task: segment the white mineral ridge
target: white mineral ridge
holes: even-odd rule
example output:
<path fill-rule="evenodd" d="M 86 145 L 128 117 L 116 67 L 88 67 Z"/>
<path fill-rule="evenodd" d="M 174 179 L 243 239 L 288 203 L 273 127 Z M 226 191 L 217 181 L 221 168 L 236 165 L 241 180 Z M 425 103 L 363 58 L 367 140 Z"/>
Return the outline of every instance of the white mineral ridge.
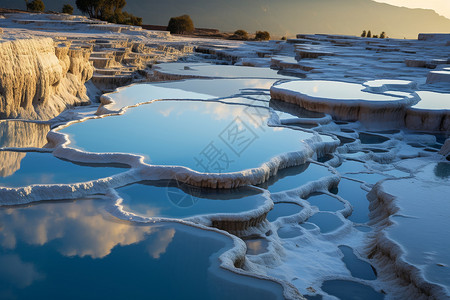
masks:
<path fill-rule="evenodd" d="M 427 84 L 439 83 L 440 82 L 446 83 L 450 83 L 450 68 L 448 67 L 447 67 L 440 70 L 430 71 L 427 77 Z"/>
<path fill-rule="evenodd" d="M 0 65 L 0 85 L 2 89 L 0 93 L 0 118 L 14 118 L 49 119 L 57 115 L 69 106 L 84 103 L 89 103 L 84 83 L 92 77 L 93 68 L 88 59 L 91 51 L 83 49 L 69 49 L 68 45 L 62 44 L 56 45 L 51 38 L 34 38 L 30 39 L 19 39 L 10 41 L 0 42 L 0 55 L 2 63 Z"/>

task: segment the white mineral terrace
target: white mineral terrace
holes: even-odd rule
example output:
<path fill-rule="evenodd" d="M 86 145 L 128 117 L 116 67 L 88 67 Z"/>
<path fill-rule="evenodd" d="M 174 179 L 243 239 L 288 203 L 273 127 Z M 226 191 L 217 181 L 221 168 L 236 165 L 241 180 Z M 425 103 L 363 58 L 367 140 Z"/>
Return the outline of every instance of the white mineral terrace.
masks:
<path fill-rule="evenodd" d="M 372 39 L 347 36 L 302 34 L 286 41 L 253 42 L 188 38 L 131 26 L 111 24 L 78 16 L 9 13 L 0 19 L 0 76 L 0 295 L 28 298 L 63 287 L 81 299 L 84 286 L 91 292 L 108 291 L 107 297 L 122 299 L 131 295 L 176 298 L 179 291 L 188 299 L 450 299 L 450 271 L 449 240 L 450 132 L 449 35 L 421 35 L 419 40 Z M 121 294 L 115 286 L 129 286 L 136 294 Z M 63 273 L 79 279 L 69 285 Z"/>

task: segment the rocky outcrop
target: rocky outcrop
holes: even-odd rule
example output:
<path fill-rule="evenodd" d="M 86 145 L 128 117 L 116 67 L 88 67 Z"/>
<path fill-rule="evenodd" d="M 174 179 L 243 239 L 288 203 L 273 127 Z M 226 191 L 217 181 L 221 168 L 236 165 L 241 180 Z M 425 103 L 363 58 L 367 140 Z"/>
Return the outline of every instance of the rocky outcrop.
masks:
<path fill-rule="evenodd" d="M 19 39 L 0 43 L 0 55 L 1 59 L 0 70 L 0 118 L 21 118 L 45 120 L 55 117 L 66 108 L 77 105 L 88 104 L 89 100 L 84 83 L 92 77 L 93 68 L 89 60 L 90 50 L 81 48 L 70 48 L 70 43 L 63 43 L 57 44 L 50 38 L 34 38 L 32 39 Z"/>

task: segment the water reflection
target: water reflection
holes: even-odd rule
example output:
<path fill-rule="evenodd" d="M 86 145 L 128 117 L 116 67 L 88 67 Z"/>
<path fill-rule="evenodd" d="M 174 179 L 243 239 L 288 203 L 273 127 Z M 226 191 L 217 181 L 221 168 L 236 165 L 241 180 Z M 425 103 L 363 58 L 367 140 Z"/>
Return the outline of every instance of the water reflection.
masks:
<path fill-rule="evenodd" d="M 26 153 L 21 152 L 1 151 L 0 152 L 0 177 L 5 177 L 9 176 L 13 174 L 19 169 L 20 169 L 20 164 L 23 158 L 25 157 Z"/>
<path fill-rule="evenodd" d="M 139 184 L 134 184 L 118 189 L 120 195 L 123 199 L 123 205 L 125 210 L 134 212 L 149 217 L 157 217 L 184 218 L 199 215 L 218 213 L 238 213 L 247 211 L 258 208 L 265 203 L 266 199 L 258 190 L 249 187 L 245 187 L 234 189 L 216 189 L 200 188 L 180 183 L 173 181 L 169 182 L 163 181 L 146 181 Z"/>
<path fill-rule="evenodd" d="M 411 107 L 415 109 L 436 110 L 448 110 L 450 109 L 450 105 L 448 100 L 450 96 L 450 94 L 440 93 L 425 91 L 418 91 L 417 93 L 421 100 L 415 105 Z"/>
<path fill-rule="evenodd" d="M 0 162 L 0 186 L 13 187 L 17 187 L 26 186 L 34 184 L 57 184 L 82 182 L 111 176 L 124 171 L 115 167 L 124 167 L 126 166 L 116 164 L 111 166 L 107 165 L 94 164 L 90 165 L 86 164 L 76 164 L 57 158 L 49 153 L 44 153 L 30 152 L 26 153 L 20 152 L 5 151 L 0 153 L 4 155 L 8 160 L 4 162 Z M 13 161 L 16 163 L 14 167 L 11 167 Z"/>
<path fill-rule="evenodd" d="M 323 113 L 311 111 L 301 107 L 298 105 L 275 99 L 271 99 L 269 106 L 280 113 L 280 119 L 287 118 L 324 118 L 325 114 Z"/>
<path fill-rule="evenodd" d="M 353 249 L 347 246 L 339 246 L 339 250 L 340 249 L 344 255 L 343 260 L 353 277 L 359 278 L 367 280 L 376 280 L 376 274 L 374 268 L 368 263 L 358 258 L 355 253 Z"/>
<path fill-rule="evenodd" d="M 163 299 L 178 299 L 182 293 L 184 299 L 227 299 L 226 297 L 253 299 L 281 299 L 281 287 L 274 283 L 236 275 L 218 267 L 218 256 L 225 250 L 232 246 L 231 240 L 219 234 L 173 223 L 138 225 L 118 220 L 101 212 L 105 201 L 85 199 L 74 202 L 53 202 L 13 208 L 0 208 L 0 299 L 136 299 L 140 298 Z"/>
<path fill-rule="evenodd" d="M 311 181 L 319 179 L 323 177 L 332 175 L 328 168 L 314 163 L 308 163 L 300 165 L 279 170 L 275 176 L 270 177 L 267 181 L 259 186 L 266 189 L 273 193 L 294 189 L 299 187 Z"/>
<path fill-rule="evenodd" d="M 335 198 L 323 193 L 313 193 L 306 199 L 310 204 L 310 205 L 318 207 L 320 211 L 336 211 L 341 210 L 344 208 L 343 203 L 342 203 Z"/>
<path fill-rule="evenodd" d="M 38 148 L 42 147 L 47 143 L 46 136 L 50 129 L 50 126 L 46 124 L 38 124 L 29 122 L 13 121 L 4 121 L 0 120 L 0 148 L 13 147 L 21 148 L 28 147 L 34 147 Z M 5 177 L 14 174 L 20 167 L 21 160 L 25 157 L 25 153 L 15 152 L 6 152 L 0 151 L 0 177 Z"/>
<path fill-rule="evenodd" d="M 92 200 L 79 201 L 75 202 L 61 202 L 49 204 L 41 204 L 18 208 L 0 208 L 1 229 L 0 234 L 0 244 L 3 249 L 13 250 L 24 245 L 41 246 L 52 243 L 57 252 L 64 256 L 71 256 L 101 258 L 110 254 L 112 249 L 118 245 L 129 245 L 143 240 L 146 234 L 152 233 L 155 229 L 151 227 L 139 227 L 131 226 L 127 223 L 109 221 L 99 214 L 99 206 L 101 201 L 96 202 Z"/>
<path fill-rule="evenodd" d="M 4 121 L 0 120 L 0 148 L 11 147 L 16 147 L 20 148 L 27 147 L 35 147 L 39 148 L 43 146 L 47 143 L 46 136 L 50 129 L 50 125 L 44 124 L 40 124 L 28 122 L 14 121 Z"/>
<path fill-rule="evenodd" d="M 25 262 L 16 254 L 0 254 L 0 263 L 1 267 L 0 276 L 0 298 L 4 299 L 9 297 L 2 291 L 1 287 L 3 284 L 12 286 L 16 288 L 22 289 L 32 285 L 35 281 L 44 279 L 45 275 L 37 271 L 35 266 L 33 263 Z"/>
<path fill-rule="evenodd" d="M 155 83 L 138 84 L 123 88 L 116 92 L 108 95 L 114 100 L 115 104 L 111 106 L 114 109 L 119 109 L 123 107 L 158 99 L 210 99 L 228 97 L 245 93 L 251 88 L 251 95 L 259 95 L 254 89 L 263 89 L 268 90 L 278 80 L 270 79 L 260 79 L 249 78 L 245 79 L 195 79 L 180 81 L 174 81 Z"/>
<path fill-rule="evenodd" d="M 361 142 L 361 144 L 380 144 L 385 142 L 389 140 L 389 138 L 379 135 L 368 133 L 360 132 L 359 134 L 359 138 Z"/>
<path fill-rule="evenodd" d="M 205 63 L 164 63 L 157 65 L 157 72 L 170 77 L 178 78 L 181 76 L 184 78 L 251 78 L 274 79 L 292 79 L 292 77 L 280 75 L 279 76 L 278 71 L 267 68 L 263 68 L 228 65 L 213 65 Z"/>
<path fill-rule="evenodd" d="M 340 218 L 336 215 L 332 213 L 326 212 L 319 212 L 311 216 L 308 220 L 308 222 L 315 224 L 320 228 L 321 233 L 325 234 L 331 232 L 335 230 L 344 224 Z"/>
<path fill-rule="evenodd" d="M 272 222 L 279 218 L 280 217 L 290 216 L 299 213 L 302 209 L 302 207 L 296 204 L 292 203 L 276 203 L 271 211 L 268 213 L 267 218 L 268 221 Z"/>
<path fill-rule="evenodd" d="M 337 194 L 344 199 L 350 202 L 353 209 L 352 214 L 347 218 L 351 221 L 355 223 L 366 223 L 369 219 L 369 210 L 368 206 L 369 203 L 366 197 L 367 193 L 361 188 L 361 183 L 349 180 L 342 178 L 338 186 Z"/>
<path fill-rule="evenodd" d="M 247 255 L 257 255 L 268 252 L 268 242 L 267 240 L 263 238 L 253 237 L 247 237 L 249 238 L 244 238 L 247 248 Z"/>
<path fill-rule="evenodd" d="M 77 147 L 81 147 L 89 151 L 98 152 L 113 152 L 136 153 L 147 155 L 150 159 L 150 163 L 160 165 L 182 165 L 201 172 L 219 173 L 237 171 L 258 167 L 280 153 L 299 151 L 304 147 L 301 139 L 312 138 L 312 134 L 279 127 L 270 127 L 266 124 L 270 113 L 266 108 L 252 107 L 211 102 L 187 101 L 160 101 L 130 109 L 123 115 L 91 120 L 69 126 L 60 132 L 70 134 Z M 92 133 L 102 131 L 101 135 Z"/>
<path fill-rule="evenodd" d="M 367 92 L 364 86 L 360 84 L 358 84 L 334 81 L 312 80 L 305 80 L 303 81 L 292 81 L 281 84 L 277 86 L 279 88 L 296 92 L 316 98 L 339 100 L 371 101 L 396 101 L 401 100 L 405 96 L 398 97 L 390 96 L 386 94 L 378 94 Z"/>

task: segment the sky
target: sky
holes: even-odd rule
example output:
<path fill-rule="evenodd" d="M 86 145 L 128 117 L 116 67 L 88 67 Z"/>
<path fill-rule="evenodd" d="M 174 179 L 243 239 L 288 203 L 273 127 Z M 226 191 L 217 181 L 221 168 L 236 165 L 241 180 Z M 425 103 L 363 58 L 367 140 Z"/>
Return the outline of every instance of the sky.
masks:
<path fill-rule="evenodd" d="M 293 37 L 298 33 L 312 34 L 317 33 L 360 35 L 364 29 L 379 34 L 384 31 L 391 38 L 417 38 L 419 33 L 450 33 L 450 0 L 298 0 L 193 0 L 189 1 L 183 0 L 127 0 L 125 11 L 143 18 L 143 24 L 160 25 L 166 25 L 171 17 L 185 14 L 189 14 L 193 20 L 195 27 L 204 28 L 214 28 L 228 32 L 233 32 L 238 29 L 243 29 L 249 32 L 264 30 L 269 31 L 273 37 L 278 38 L 282 36 Z M 63 4 L 70 3 L 75 7 L 76 0 L 43 0 L 47 10 L 60 11 Z M 0 7 L 18 8 L 25 9 L 25 0 L 0 0 Z"/>
<path fill-rule="evenodd" d="M 386 3 L 397 6 L 401 6 L 411 8 L 419 8 L 432 9 L 436 11 L 437 13 L 450 19 L 450 0 L 374 0 L 378 2 Z"/>

